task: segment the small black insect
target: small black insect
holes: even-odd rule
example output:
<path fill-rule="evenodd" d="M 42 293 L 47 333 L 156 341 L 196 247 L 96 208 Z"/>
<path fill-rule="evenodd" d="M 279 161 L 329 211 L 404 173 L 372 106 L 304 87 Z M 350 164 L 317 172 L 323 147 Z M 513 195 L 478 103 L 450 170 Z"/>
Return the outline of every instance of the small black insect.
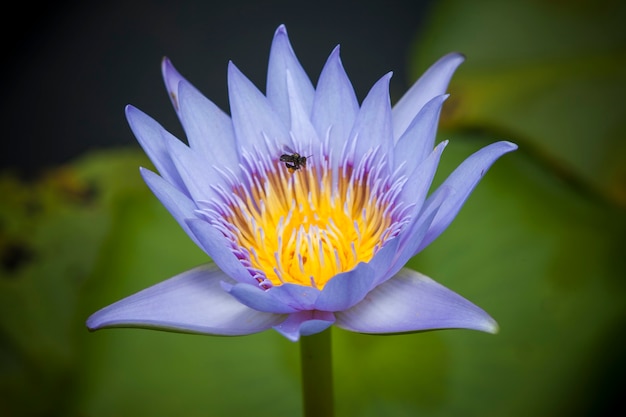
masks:
<path fill-rule="evenodd" d="M 297 170 L 301 168 L 306 166 L 306 162 L 308 157 L 302 156 L 296 152 L 291 154 L 284 154 L 280 156 L 280 161 L 285 163 L 286 167 L 291 170 Z"/>

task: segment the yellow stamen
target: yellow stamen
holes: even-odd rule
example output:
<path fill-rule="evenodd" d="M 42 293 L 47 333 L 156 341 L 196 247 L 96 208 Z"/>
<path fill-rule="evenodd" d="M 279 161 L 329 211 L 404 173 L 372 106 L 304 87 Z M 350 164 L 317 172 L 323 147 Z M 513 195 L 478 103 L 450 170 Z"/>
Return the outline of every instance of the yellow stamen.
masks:
<path fill-rule="evenodd" d="M 333 190 L 333 175 L 328 169 L 311 166 L 292 171 L 279 164 L 279 169 L 270 170 L 263 175 L 254 175 L 251 188 L 240 186 L 233 190 L 238 203 L 230 207 L 231 216 L 225 220 L 236 228 L 235 236 L 240 247 L 249 251 L 251 268 L 261 271 L 274 286 L 289 283 L 311 286 L 321 289 L 335 275 L 352 269 L 360 262 L 368 262 L 389 236 L 389 228 L 392 221 L 387 209 L 389 202 L 372 189 L 372 184 L 366 172 L 353 176 L 353 167 L 345 168 L 335 175 L 337 183 Z"/>

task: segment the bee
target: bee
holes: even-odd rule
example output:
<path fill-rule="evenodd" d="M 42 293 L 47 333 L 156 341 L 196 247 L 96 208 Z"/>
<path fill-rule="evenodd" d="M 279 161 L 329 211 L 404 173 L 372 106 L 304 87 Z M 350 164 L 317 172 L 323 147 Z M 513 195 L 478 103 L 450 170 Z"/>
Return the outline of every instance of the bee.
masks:
<path fill-rule="evenodd" d="M 294 153 L 290 154 L 282 154 L 279 160 L 285 163 L 285 165 L 289 170 L 294 171 L 306 166 L 306 162 L 308 157 L 302 156 L 298 153 Z"/>

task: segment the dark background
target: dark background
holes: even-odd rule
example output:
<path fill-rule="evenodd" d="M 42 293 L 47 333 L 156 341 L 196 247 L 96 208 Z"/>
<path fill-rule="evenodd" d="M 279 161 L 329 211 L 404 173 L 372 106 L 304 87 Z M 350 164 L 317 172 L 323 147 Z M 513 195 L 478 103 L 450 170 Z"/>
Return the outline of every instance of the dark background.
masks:
<path fill-rule="evenodd" d="M 297 55 L 314 83 L 326 58 L 336 44 L 341 44 L 344 64 L 361 100 L 376 80 L 388 71 L 395 72 L 391 85 L 392 99 L 397 99 L 413 80 L 407 80 L 406 69 L 409 46 L 419 35 L 420 24 L 427 15 L 430 2 L 425 0 L 343 1 L 322 0 L 315 2 L 232 0 L 227 2 L 211 1 L 180 1 L 139 0 L 133 1 L 28 3 L 18 6 L 5 23 L 3 42 L 4 63 L 2 70 L 4 89 L 1 112 L 2 138 L 0 148 L 0 170 L 9 169 L 24 177 L 34 177 L 51 167 L 68 162 L 89 150 L 114 146 L 137 146 L 124 117 L 124 106 L 130 103 L 148 113 L 181 139 L 182 132 L 163 86 L 160 70 L 161 57 L 168 56 L 183 75 L 221 108 L 228 111 L 226 76 L 227 63 L 230 59 L 264 92 L 268 55 L 273 34 L 279 24 L 285 24 Z"/>

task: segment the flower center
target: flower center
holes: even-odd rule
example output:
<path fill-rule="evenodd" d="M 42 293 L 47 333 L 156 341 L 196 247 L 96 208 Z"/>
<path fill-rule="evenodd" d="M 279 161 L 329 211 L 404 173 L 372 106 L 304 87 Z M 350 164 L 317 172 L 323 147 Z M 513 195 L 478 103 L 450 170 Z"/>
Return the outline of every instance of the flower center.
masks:
<path fill-rule="evenodd" d="M 401 224 L 397 219 L 393 205 L 397 187 L 390 187 L 388 178 L 383 178 L 364 164 L 354 166 L 347 164 L 334 172 L 328 168 L 328 163 L 299 165 L 294 169 L 293 165 L 277 160 L 267 169 L 250 174 L 245 183 L 232 186 L 228 200 L 228 209 L 222 212 L 223 230 L 228 230 L 229 237 L 239 249 L 237 255 L 264 288 L 289 283 L 311 286 L 320 289 L 335 275 L 351 270 L 360 262 L 369 262 L 388 239 L 398 234 Z"/>

